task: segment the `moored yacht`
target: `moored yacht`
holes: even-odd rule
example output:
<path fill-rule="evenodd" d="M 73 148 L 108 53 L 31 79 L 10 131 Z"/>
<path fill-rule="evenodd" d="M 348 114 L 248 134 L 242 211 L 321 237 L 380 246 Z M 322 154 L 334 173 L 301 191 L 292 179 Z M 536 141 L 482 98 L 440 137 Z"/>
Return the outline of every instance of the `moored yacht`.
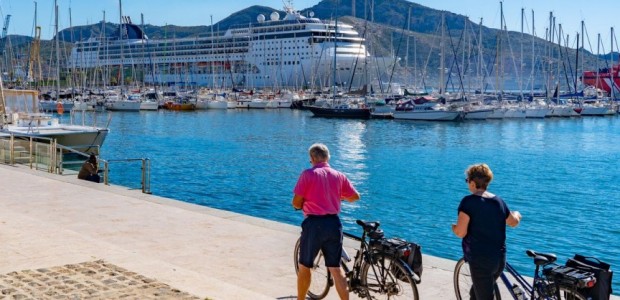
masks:
<path fill-rule="evenodd" d="M 11 134 L 27 135 L 31 136 L 55 139 L 58 144 L 69 147 L 84 152 L 98 152 L 104 141 L 109 131 L 108 128 L 69 124 L 61 124 L 59 119 L 49 114 L 39 113 L 38 100 L 38 92 L 30 90 L 4 90 L 0 87 L 3 97 L 3 102 L 0 108 L 0 113 L 3 116 L 0 121 L 0 132 Z"/>

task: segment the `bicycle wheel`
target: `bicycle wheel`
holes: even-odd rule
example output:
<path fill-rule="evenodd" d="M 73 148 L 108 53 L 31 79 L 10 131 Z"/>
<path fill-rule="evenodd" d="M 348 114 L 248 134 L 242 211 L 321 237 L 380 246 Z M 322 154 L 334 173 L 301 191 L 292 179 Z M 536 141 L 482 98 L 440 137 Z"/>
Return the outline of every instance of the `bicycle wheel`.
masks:
<path fill-rule="evenodd" d="M 333 283 L 331 276 L 325 264 L 323 256 L 320 251 L 315 259 L 313 265 L 311 269 L 311 283 L 307 295 L 312 299 L 321 299 L 325 298 L 329 291 L 330 287 Z M 294 263 L 296 274 L 299 272 L 299 262 L 300 240 L 299 238 L 295 246 L 294 255 Z"/>
<path fill-rule="evenodd" d="M 565 300 L 586 300 L 586 297 L 580 293 L 576 291 L 569 289 L 561 287 L 560 290 L 560 298 L 558 299 Z"/>
<path fill-rule="evenodd" d="M 462 257 L 457 263 L 455 267 L 453 278 L 454 287 L 457 300 L 466 300 L 470 299 L 470 292 L 473 287 L 473 283 L 468 263 Z M 496 284 L 495 289 L 495 300 L 501 300 L 501 295 L 498 287 Z"/>
<path fill-rule="evenodd" d="M 362 294 L 366 299 L 410 299 L 417 300 L 419 297 L 417 286 L 411 277 L 403 274 L 408 274 L 408 270 L 404 267 L 400 261 L 381 256 L 376 258 L 374 264 L 366 263 L 362 266 L 361 276 Z"/>

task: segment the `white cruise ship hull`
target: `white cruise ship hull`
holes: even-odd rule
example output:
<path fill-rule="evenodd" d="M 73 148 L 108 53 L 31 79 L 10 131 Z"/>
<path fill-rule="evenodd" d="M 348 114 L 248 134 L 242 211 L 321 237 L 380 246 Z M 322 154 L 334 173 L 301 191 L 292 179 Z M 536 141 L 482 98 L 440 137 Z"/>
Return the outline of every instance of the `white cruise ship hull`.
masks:
<path fill-rule="evenodd" d="M 179 39 L 148 39 L 139 26 L 127 22 L 120 25 L 128 36 L 104 39 L 95 37 L 75 43 L 68 64 L 68 68 L 89 69 L 123 65 L 127 67 L 148 70 L 140 80 L 152 84 L 184 85 L 188 84 L 223 89 L 244 87 L 249 88 L 259 88 L 266 87 L 276 89 L 287 87 L 299 88 L 317 86 L 331 86 L 335 83 L 357 86 L 361 86 L 365 81 L 363 68 L 367 68 L 380 75 L 391 69 L 396 60 L 392 58 L 370 57 L 362 37 L 351 25 L 305 17 L 287 5 L 286 14 L 281 20 L 278 14 L 267 20 L 261 15 L 257 23 L 233 25 L 226 31 Z"/>

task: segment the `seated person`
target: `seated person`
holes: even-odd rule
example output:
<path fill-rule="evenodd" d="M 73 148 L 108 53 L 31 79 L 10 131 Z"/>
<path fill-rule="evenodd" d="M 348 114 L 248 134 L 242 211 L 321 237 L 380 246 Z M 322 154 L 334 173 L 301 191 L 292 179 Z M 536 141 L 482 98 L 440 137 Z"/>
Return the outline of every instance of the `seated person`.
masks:
<path fill-rule="evenodd" d="M 99 183 L 100 181 L 100 176 L 96 173 L 98 173 L 98 165 L 96 156 L 93 154 L 91 154 L 88 160 L 84 162 L 78 174 L 78 179 L 86 180 Z"/>

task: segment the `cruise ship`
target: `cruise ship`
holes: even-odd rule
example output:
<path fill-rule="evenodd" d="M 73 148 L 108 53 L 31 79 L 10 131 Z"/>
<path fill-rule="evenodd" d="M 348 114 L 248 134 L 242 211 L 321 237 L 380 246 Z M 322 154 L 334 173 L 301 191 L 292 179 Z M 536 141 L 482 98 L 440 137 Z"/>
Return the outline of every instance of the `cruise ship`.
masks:
<path fill-rule="evenodd" d="M 257 23 L 232 26 L 228 30 L 216 33 L 207 33 L 204 37 L 173 39 L 148 39 L 139 26 L 124 17 L 120 27 L 112 37 L 90 39 L 75 43 L 67 67 L 79 69 L 102 68 L 118 68 L 123 65 L 126 73 L 129 68 L 143 70 L 142 78 L 146 84 L 179 85 L 194 85 L 215 88 L 279 88 L 286 87 L 301 88 L 334 86 L 334 79 L 337 85 L 357 87 L 368 81 L 364 74 L 378 74 L 376 66 L 382 66 L 379 71 L 389 70 L 393 58 L 371 58 L 366 48 L 365 39 L 350 25 L 335 21 L 323 21 L 310 14 L 306 17 L 289 5 L 284 7 L 286 14 L 282 19 L 278 12 L 271 13 L 268 20 L 263 14 L 257 15 Z"/>

